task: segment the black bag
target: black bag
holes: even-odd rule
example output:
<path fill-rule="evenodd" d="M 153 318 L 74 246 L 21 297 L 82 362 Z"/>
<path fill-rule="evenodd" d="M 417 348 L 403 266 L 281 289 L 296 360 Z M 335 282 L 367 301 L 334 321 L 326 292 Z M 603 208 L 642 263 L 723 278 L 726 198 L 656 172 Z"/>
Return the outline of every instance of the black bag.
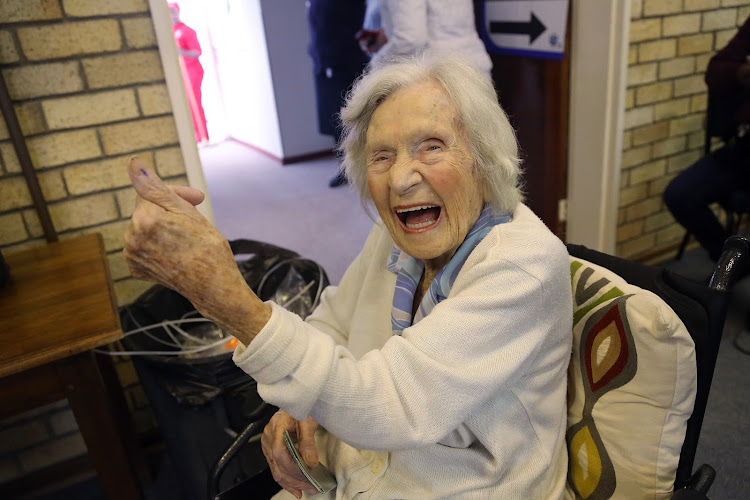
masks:
<path fill-rule="evenodd" d="M 191 303 L 178 293 L 160 285 L 154 285 L 131 304 L 120 309 L 121 324 L 124 332 L 143 329 L 137 333 L 128 335 L 121 341 L 127 352 L 133 353 L 132 360 L 157 420 L 172 464 L 179 479 L 179 492 L 173 492 L 173 497 L 185 500 L 202 500 L 206 498 L 209 471 L 214 461 L 246 426 L 253 413 L 262 403 L 254 380 L 232 362 L 233 349 L 223 347 L 225 334 L 215 324 L 204 321 L 197 323 L 183 322 L 184 318 L 197 319 L 201 318 Z M 323 288 L 328 285 L 327 275 L 317 263 L 300 257 L 297 253 L 271 244 L 248 240 L 236 240 L 229 242 L 240 270 L 247 283 L 262 300 L 272 299 L 289 303 L 301 316 L 306 315 L 315 307 Z M 226 469 L 224 488 L 235 481 L 267 473 L 267 464 L 258 445 L 244 449 L 237 460 Z M 187 334 L 199 340 L 209 340 L 217 346 L 187 356 L 182 353 L 187 348 L 173 326 L 148 327 L 165 323 L 176 323 Z M 264 413 L 272 414 L 275 408 L 266 407 Z"/>

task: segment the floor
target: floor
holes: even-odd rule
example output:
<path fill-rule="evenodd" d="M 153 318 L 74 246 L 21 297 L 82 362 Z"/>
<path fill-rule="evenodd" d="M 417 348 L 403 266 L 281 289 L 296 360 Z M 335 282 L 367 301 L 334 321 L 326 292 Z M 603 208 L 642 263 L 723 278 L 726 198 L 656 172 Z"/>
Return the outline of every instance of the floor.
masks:
<path fill-rule="evenodd" d="M 750 455 L 747 451 L 750 447 L 750 378 L 748 374 L 750 363 L 750 277 L 745 277 L 735 284 L 732 290 L 732 299 L 724 329 L 695 460 L 695 468 L 706 462 L 717 470 L 717 478 L 709 491 L 711 499 L 724 500 L 746 499 L 750 490 Z M 702 248 L 692 248 L 678 261 L 669 261 L 662 264 L 680 274 L 696 281 L 708 282 L 714 265 Z"/>
<path fill-rule="evenodd" d="M 317 261 L 326 271 L 332 284 L 338 283 L 347 267 L 359 252 L 373 224 L 363 208 L 353 188 L 347 185 L 335 188 L 328 188 L 328 182 L 338 170 L 340 164 L 334 156 L 282 166 L 275 160 L 236 142 L 226 141 L 220 144 L 201 148 L 200 152 L 217 228 L 230 240 L 239 238 L 252 239 L 275 244 L 297 252 L 302 256 Z"/>

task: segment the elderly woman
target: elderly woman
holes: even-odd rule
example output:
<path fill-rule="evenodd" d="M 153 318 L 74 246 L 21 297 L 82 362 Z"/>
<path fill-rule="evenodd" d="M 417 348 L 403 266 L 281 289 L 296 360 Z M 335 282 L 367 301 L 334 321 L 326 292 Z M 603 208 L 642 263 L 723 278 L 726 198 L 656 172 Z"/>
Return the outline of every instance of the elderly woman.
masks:
<path fill-rule="evenodd" d="M 571 296 L 566 248 L 521 201 L 516 138 L 498 102 L 492 84 L 482 73 L 460 60 L 419 57 L 372 70 L 356 84 L 342 113 L 345 136 L 342 146 L 347 174 L 367 205 L 372 203 L 380 216 L 362 250 L 337 287 L 326 288 L 319 306 L 305 321 L 273 303 L 262 303 L 241 278 L 226 240 L 192 208 L 203 196 L 187 188 L 167 188 L 140 160 L 131 161 L 130 172 L 140 199 L 126 238 L 125 253 L 134 276 L 163 283 L 184 294 L 203 314 L 240 339 L 233 360 L 257 381 L 261 397 L 282 409 L 265 428 L 262 445 L 275 479 L 295 497 L 314 490 L 294 465 L 281 436 L 285 429 L 297 434 L 302 456 L 310 466 L 320 461 L 335 474 L 338 485 L 330 497 L 387 499 L 466 498 L 538 499 L 561 498 L 566 476 L 566 371 L 571 349 Z"/>

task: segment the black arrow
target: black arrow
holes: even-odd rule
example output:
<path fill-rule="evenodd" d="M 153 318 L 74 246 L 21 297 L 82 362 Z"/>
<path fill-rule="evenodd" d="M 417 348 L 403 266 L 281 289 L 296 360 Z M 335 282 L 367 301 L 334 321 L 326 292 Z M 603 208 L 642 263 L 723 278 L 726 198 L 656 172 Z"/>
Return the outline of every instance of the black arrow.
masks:
<path fill-rule="evenodd" d="M 531 11 L 531 18 L 529 22 L 505 21 L 490 21 L 490 33 L 507 34 L 513 34 L 530 35 L 529 44 L 533 43 L 546 29 L 546 27 Z"/>

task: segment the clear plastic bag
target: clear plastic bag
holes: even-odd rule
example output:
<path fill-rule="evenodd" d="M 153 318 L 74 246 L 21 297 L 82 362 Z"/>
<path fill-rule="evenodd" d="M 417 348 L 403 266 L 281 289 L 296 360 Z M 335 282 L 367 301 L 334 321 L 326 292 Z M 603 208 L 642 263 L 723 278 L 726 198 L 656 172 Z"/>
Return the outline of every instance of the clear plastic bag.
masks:
<path fill-rule="evenodd" d="M 179 403 L 191 406 L 202 405 L 227 392 L 245 392 L 245 384 L 253 381 L 231 361 L 236 340 L 216 325 L 201 317 L 190 302 L 178 293 L 160 285 L 154 285 L 131 304 L 120 309 L 121 325 L 127 334 L 122 343 L 125 350 L 121 353 L 136 357 L 158 371 L 160 382 Z M 322 291 L 329 283 L 324 270 L 314 261 L 302 258 L 295 252 L 267 243 L 250 240 L 235 240 L 230 242 L 238 267 L 249 286 L 264 300 L 273 300 L 304 318 L 317 306 Z"/>
<path fill-rule="evenodd" d="M 308 293 L 311 287 L 317 283 L 313 282 L 306 282 L 302 276 L 294 266 L 290 266 L 288 271 L 276 290 L 273 296 L 273 301 L 288 310 L 297 314 L 304 319 L 309 315 L 313 307 L 312 299 Z"/>

